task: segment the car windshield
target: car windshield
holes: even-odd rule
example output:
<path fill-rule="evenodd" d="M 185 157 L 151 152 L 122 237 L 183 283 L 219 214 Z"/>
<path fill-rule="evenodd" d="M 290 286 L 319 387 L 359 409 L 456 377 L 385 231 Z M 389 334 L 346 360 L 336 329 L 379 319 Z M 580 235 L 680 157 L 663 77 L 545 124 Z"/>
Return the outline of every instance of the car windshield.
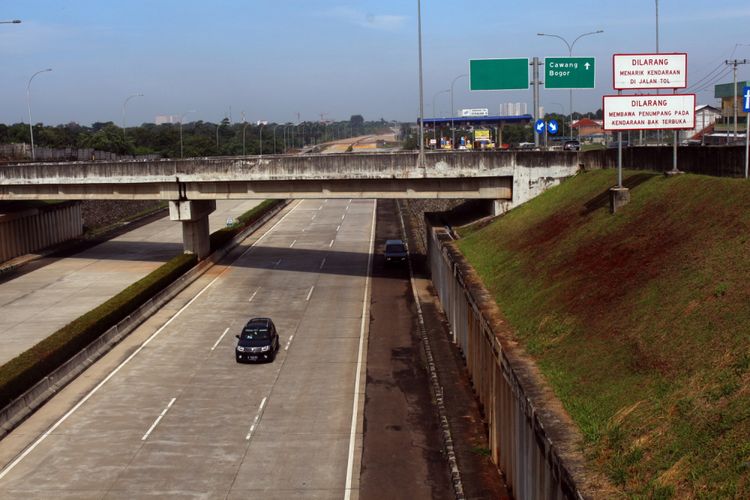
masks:
<path fill-rule="evenodd" d="M 270 330 L 266 327 L 250 326 L 246 326 L 243 330 L 241 337 L 242 340 L 266 340 L 270 339 Z"/>
<path fill-rule="evenodd" d="M 406 250 L 403 244 L 388 244 L 390 245 L 386 245 L 386 252 L 391 253 L 402 253 L 406 252 Z"/>

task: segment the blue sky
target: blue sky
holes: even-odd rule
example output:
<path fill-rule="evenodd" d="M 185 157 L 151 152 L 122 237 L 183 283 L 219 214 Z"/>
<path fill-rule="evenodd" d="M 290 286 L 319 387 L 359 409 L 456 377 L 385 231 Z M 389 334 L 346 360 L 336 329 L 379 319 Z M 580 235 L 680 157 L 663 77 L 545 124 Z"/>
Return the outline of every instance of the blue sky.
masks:
<path fill-rule="evenodd" d="M 48 123 L 121 121 L 123 100 L 133 93 L 145 94 L 128 103 L 127 123 L 153 122 L 155 115 L 196 111 L 190 118 L 216 122 L 231 112 L 232 121 L 266 120 L 280 122 L 326 118 L 340 120 L 359 113 L 369 120 L 414 120 L 418 113 L 416 0 L 275 0 L 6 0 L 0 3 L 0 20 L 22 19 L 22 24 L 0 24 L 0 123 L 27 122 L 26 87 L 30 75 L 49 67 L 54 71 L 36 76 L 31 87 L 33 120 Z M 425 116 L 432 116 L 433 97 L 437 116 L 449 115 L 450 95 L 436 92 L 449 88 L 453 78 L 468 72 L 469 59 L 568 55 L 565 45 L 559 40 L 536 36 L 537 31 L 558 34 L 571 41 L 581 33 L 602 29 L 605 33 L 580 39 L 574 48 L 574 55 L 597 57 L 597 89 L 574 91 L 574 107 L 578 112 L 599 109 L 602 94 L 612 93 L 611 54 L 649 52 L 655 49 L 655 0 L 477 1 L 422 0 L 425 97 Z M 696 83 L 730 57 L 750 58 L 750 3 L 738 1 L 660 0 L 661 51 L 688 52 L 689 82 Z M 531 91 L 470 93 L 467 78 L 460 78 L 454 88 L 455 108 L 485 107 L 496 114 L 502 102 L 528 102 L 531 110 Z M 542 91 L 542 103 L 550 112 L 568 108 L 568 91 Z M 698 103 L 714 104 L 712 84 L 698 93 Z M 750 78 L 750 65 L 740 67 L 738 79 Z M 730 73 L 719 81 L 732 81 Z"/>

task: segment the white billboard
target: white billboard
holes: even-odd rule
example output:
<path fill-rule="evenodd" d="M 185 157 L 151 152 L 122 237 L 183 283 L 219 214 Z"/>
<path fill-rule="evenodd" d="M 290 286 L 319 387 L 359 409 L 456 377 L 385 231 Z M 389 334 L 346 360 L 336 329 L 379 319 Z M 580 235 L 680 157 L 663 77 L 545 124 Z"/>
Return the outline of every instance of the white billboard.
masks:
<path fill-rule="evenodd" d="M 611 131 L 640 130 L 678 130 L 695 128 L 695 106 L 696 98 L 695 94 L 671 94 L 669 95 L 621 95 L 603 96 L 604 130 Z"/>
<path fill-rule="evenodd" d="M 656 53 L 654 54 L 614 54 L 613 59 L 613 85 L 616 90 L 668 89 L 687 88 L 687 53 Z"/>
<path fill-rule="evenodd" d="M 477 108 L 473 109 L 460 109 L 460 117 L 481 117 L 489 115 L 489 110 L 486 108 Z"/>

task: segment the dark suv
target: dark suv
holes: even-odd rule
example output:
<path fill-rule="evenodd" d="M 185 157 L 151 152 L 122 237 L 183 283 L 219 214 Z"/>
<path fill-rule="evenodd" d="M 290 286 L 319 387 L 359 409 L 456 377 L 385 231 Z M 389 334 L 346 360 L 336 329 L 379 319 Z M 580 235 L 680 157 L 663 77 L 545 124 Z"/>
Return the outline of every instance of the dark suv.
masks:
<path fill-rule="evenodd" d="M 273 361 L 279 348 L 279 337 L 275 326 L 270 318 L 253 318 L 247 322 L 240 334 L 235 336 L 239 339 L 236 348 L 236 362 Z"/>
<path fill-rule="evenodd" d="M 399 239 L 386 240 L 384 254 L 386 262 L 405 262 L 408 257 L 407 249 L 405 243 Z"/>

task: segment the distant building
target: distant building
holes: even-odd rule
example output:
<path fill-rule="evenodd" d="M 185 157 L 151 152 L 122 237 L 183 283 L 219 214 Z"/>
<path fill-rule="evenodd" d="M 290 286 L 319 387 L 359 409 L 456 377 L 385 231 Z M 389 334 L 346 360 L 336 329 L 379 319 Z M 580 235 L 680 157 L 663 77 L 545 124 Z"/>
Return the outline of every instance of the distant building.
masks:
<path fill-rule="evenodd" d="M 709 105 L 698 105 L 695 110 L 696 118 L 696 126 L 694 130 L 690 130 L 685 133 L 685 137 L 689 139 L 701 139 L 704 134 L 713 132 L 713 125 L 721 120 L 722 116 L 722 110 Z"/>
<path fill-rule="evenodd" d="M 528 107 L 527 103 L 523 102 L 516 102 L 514 103 L 502 103 L 500 106 L 500 116 L 519 116 L 528 114 Z"/>
<path fill-rule="evenodd" d="M 167 124 L 175 124 L 180 122 L 180 116 L 176 115 L 157 115 L 154 121 L 156 125 Z"/>
<path fill-rule="evenodd" d="M 603 128 L 603 121 L 586 118 L 583 118 L 572 123 L 571 127 L 578 130 L 578 136 L 583 140 L 589 140 L 602 139 L 606 137 L 606 134 Z"/>

